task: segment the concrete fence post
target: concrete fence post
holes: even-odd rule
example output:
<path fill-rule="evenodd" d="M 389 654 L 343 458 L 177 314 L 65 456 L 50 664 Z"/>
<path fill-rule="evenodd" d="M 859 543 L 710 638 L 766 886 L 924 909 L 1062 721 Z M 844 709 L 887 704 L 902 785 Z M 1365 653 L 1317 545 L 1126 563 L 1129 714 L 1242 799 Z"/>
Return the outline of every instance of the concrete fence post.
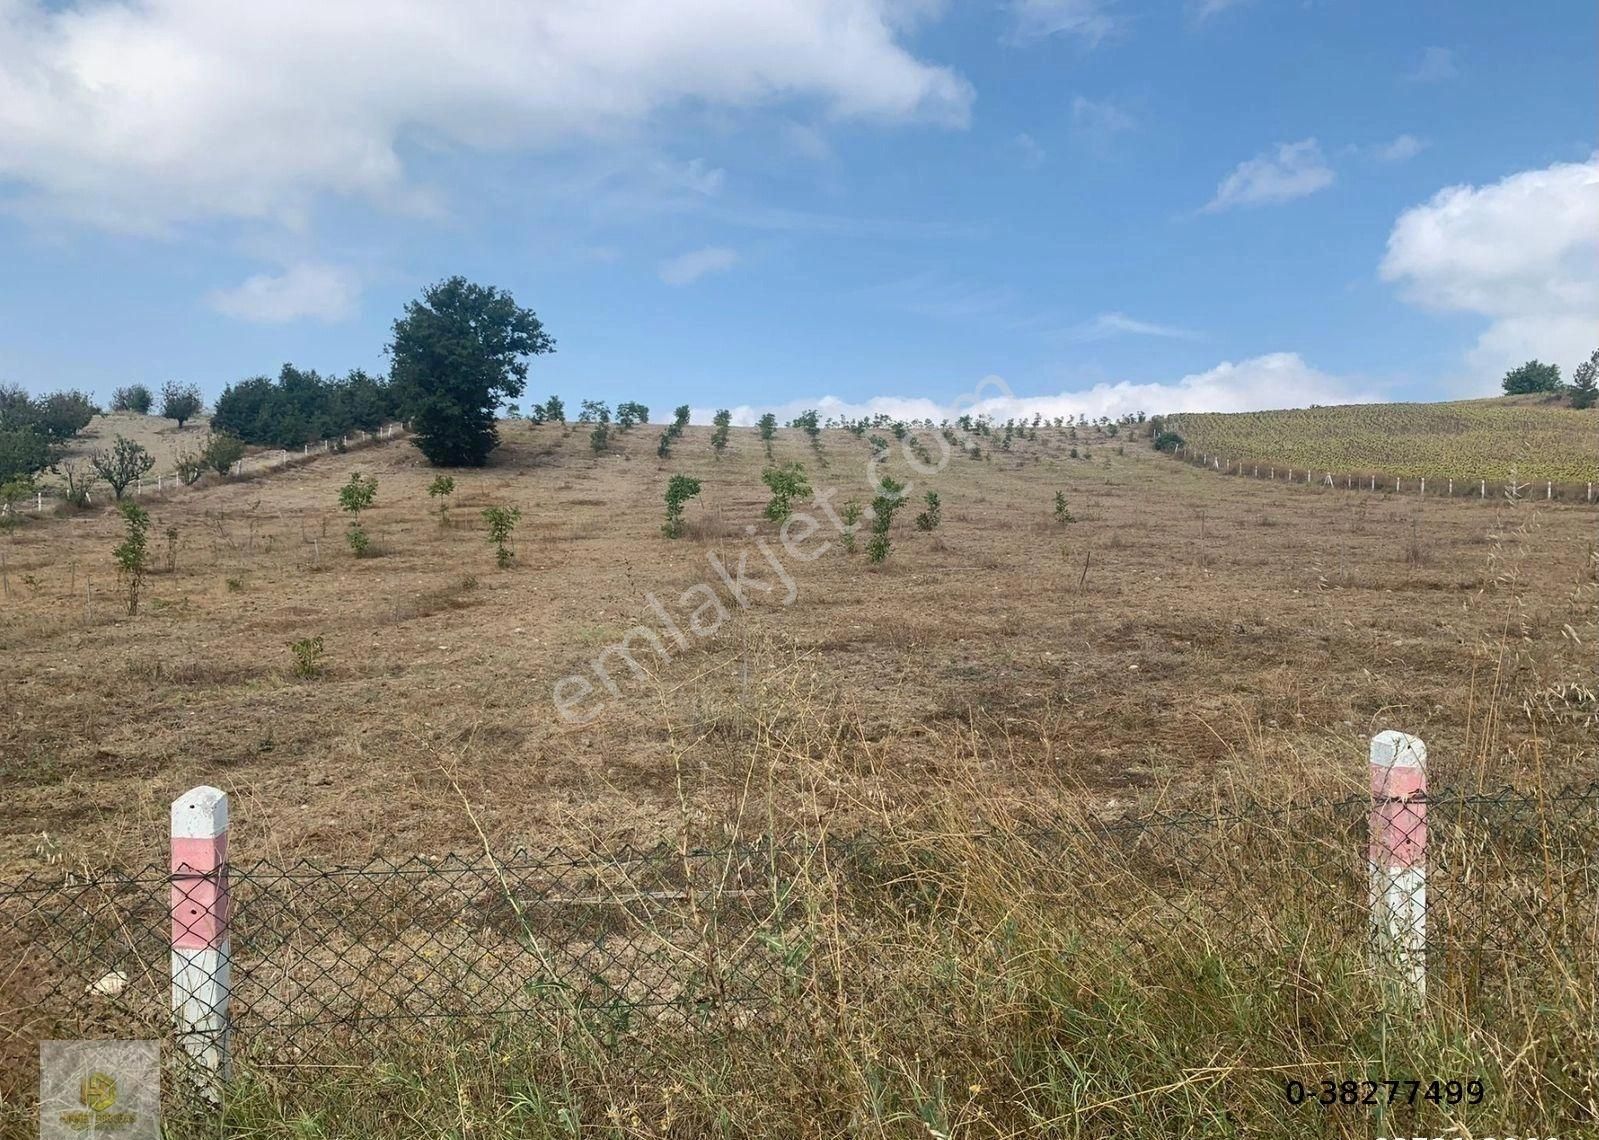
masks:
<path fill-rule="evenodd" d="M 1485 500 L 1486 494 L 1486 484 L 1485 480 L 1480 480 L 1480 498 Z"/>
<path fill-rule="evenodd" d="M 1426 482 L 1425 477 L 1421 477 L 1420 483 L 1419 494 L 1423 497 L 1425 496 L 1426 486 Z"/>
<path fill-rule="evenodd" d="M 1389 729 L 1371 738 L 1369 751 L 1372 798 L 1370 817 L 1370 900 L 1374 955 L 1378 968 L 1397 981 L 1407 999 L 1419 1003 L 1425 996 L 1426 971 L 1427 863 L 1426 748 L 1421 739 Z"/>
<path fill-rule="evenodd" d="M 36 511 L 42 512 L 42 491 L 36 491 Z"/>
<path fill-rule="evenodd" d="M 1546 482 L 1546 500 L 1552 500 L 1552 481 Z"/>
<path fill-rule="evenodd" d="M 230 906 L 227 857 L 228 797 L 215 787 L 200 786 L 185 793 L 171 803 L 171 974 L 174 1027 L 178 1043 L 194 1063 L 199 1090 L 214 1103 L 220 1102 L 229 1067 L 229 1002 L 231 978 L 229 931 Z"/>

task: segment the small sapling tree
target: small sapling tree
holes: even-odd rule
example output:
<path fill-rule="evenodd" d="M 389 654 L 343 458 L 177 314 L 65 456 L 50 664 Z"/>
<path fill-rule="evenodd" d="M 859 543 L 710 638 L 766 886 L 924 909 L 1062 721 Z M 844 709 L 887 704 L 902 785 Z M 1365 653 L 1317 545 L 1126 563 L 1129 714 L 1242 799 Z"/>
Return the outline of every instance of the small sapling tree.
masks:
<path fill-rule="evenodd" d="M 55 469 L 66 482 L 65 498 L 69 505 L 79 508 L 89 506 L 89 489 L 101 478 L 94 466 L 85 466 L 77 460 L 65 460 L 56 465 Z"/>
<path fill-rule="evenodd" d="M 607 424 L 611 422 L 611 410 L 606 402 L 586 399 L 581 401 L 580 412 L 577 423 L 598 423 Z"/>
<path fill-rule="evenodd" d="M 114 549 L 113 554 L 118 566 L 118 576 L 128 615 L 133 616 L 137 611 L 143 581 L 148 568 L 148 535 L 150 520 L 149 514 L 133 501 L 118 503 L 118 509 L 124 521 L 125 533 L 123 541 Z"/>
<path fill-rule="evenodd" d="M 667 538 L 678 538 L 682 532 L 682 518 L 685 504 L 689 499 L 701 494 L 701 482 L 695 478 L 679 474 L 671 476 L 665 492 L 666 518 L 663 532 Z"/>
<path fill-rule="evenodd" d="M 762 415 L 758 422 L 759 434 L 764 446 L 767 459 L 772 459 L 772 443 L 777 425 L 777 420 L 775 414 L 769 412 Z"/>
<path fill-rule="evenodd" d="M 872 504 L 872 537 L 868 542 L 866 549 L 868 559 L 871 563 L 880 564 L 885 561 L 890 549 L 889 533 L 893 515 L 903 503 L 904 486 L 890 476 L 883 476 Z"/>
<path fill-rule="evenodd" d="M 447 515 L 449 499 L 455 489 L 455 482 L 453 477 L 441 474 L 435 477 L 429 486 L 427 492 L 430 497 L 438 500 L 438 511 L 439 523 L 441 527 L 447 526 Z"/>
<path fill-rule="evenodd" d="M 797 462 L 778 467 L 765 469 L 762 474 L 762 480 L 773 494 L 764 512 L 766 518 L 781 525 L 791 516 L 794 501 L 811 493 L 810 488 L 803 466 Z"/>
<path fill-rule="evenodd" d="M 726 409 L 718 409 L 713 416 L 714 429 L 711 438 L 711 442 L 715 455 L 719 459 L 726 448 L 728 443 L 731 418 L 731 412 Z"/>
<path fill-rule="evenodd" d="M 595 421 L 590 433 L 590 443 L 591 449 L 597 456 L 608 448 L 609 440 L 609 423 L 602 421 Z"/>
<path fill-rule="evenodd" d="M 843 542 L 845 550 L 852 555 L 856 550 L 855 533 L 862 514 L 862 508 L 858 502 L 851 500 L 842 505 L 841 517 L 845 525 L 843 532 Z"/>
<path fill-rule="evenodd" d="M 111 448 L 98 451 L 91 457 L 91 465 L 95 473 L 111 487 L 117 500 L 121 499 L 127 487 L 153 468 L 156 462 L 142 446 L 118 434 Z"/>
<path fill-rule="evenodd" d="M 1068 508 L 1066 499 L 1063 492 L 1057 491 L 1054 497 L 1054 515 L 1057 522 L 1063 524 L 1075 521 Z"/>
<path fill-rule="evenodd" d="M 357 472 L 352 472 L 349 481 L 340 489 L 339 498 L 341 508 L 353 516 L 346 532 L 346 539 L 356 557 L 362 557 L 369 548 L 371 540 L 360 523 L 360 514 L 374 504 L 377 488 L 376 476 L 363 477 Z"/>
<path fill-rule="evenodd" d="M 497 565 L 501 570 L 509 568 L 515 553 L 509 545 L 513 530 L 520 517 L 519 508 L 495 506 L 484 509 L 482 513 L 488 528 L 488 539 L 495 547 Z"/>
<path fill-rule="evenodd" d="M 936 491 L 928 491 L 925 496 L 926 510 L 918 514 L 914 520 L 917 530 L 925 532 L 935 531 L 941 523 L 941 504 L 939 496 Z"/>
<path fill-rule="evenodd" d="M 293 660 L 292 671 L 295 676 L 302 679 L 313 679 L 320 676 L 325 668 L 321 661 L 325 649 L 323 636 L 318 636 L 299 639 L 289 644 Z"/>

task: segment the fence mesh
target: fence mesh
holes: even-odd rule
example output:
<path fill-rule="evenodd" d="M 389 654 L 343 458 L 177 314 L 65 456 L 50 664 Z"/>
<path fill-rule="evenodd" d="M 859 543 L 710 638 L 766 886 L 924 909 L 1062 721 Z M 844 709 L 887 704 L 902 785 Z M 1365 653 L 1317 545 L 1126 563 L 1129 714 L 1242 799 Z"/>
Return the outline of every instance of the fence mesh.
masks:
<path fill-rule="evenodd" d="M 605 1042 L 650 1041 L 712 1024 L 736 1033 L 800 993 L 817 965 L 803 950 L 823 878 L 829 903 L 869 924 L 875 915 L 936 917 L 962 887 L 966 857 L 933 843 L 910 847 L 877 835 L 786 843 L 760 839 L 713 849 L 654 848 L 378 861 L 355 868 L 241 859 L 230 864 L 233 1051 L 286 1066 L 314 1063 L 329 1043 L 345 1049 L 441 1020 L 585 1017 Z M 1117 953 L 1139 954 L 1173 938 L 1204 939 L 1221 930 L 1236 969 L 1291 972 L 1304 954 L 1303 938 L 1372 940 L 1374 880 L 1366 798 L 1274 808 L 1248 805 L 1224 812 L 1167 814 L 973 835 L 972 845 L 1014 845 L 1028 857 L 997 861 L 1016 876 L 1006 889 L 1047 897 L 1068 913 L 1085 908 L 1115 924 Z M 1427 986 L 1481 999 L 1509 972 L 1592 970 L 1599 939 L 1599 785 L 1547 794 L 1439 795 L 1428 798 L 1426 906 L 1403 922 L 1423 921 Z M 171 1037 L 170 937 L 198 877 L 153 867 L 132 872 L 43 870 L 0 886 L 0 1070 L 14 1075 L 0 1102 L 18 1103 L 31 1087 L 39 1040 L 68 1037 Z"/>

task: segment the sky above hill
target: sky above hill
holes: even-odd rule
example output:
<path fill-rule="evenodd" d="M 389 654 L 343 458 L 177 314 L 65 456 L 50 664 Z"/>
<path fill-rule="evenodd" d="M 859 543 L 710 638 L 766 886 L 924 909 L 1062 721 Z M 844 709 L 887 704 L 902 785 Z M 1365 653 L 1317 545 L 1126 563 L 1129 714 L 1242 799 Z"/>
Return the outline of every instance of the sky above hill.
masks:
<path fill-rule="evenodd" d="M 543 318 L 559 349 L 532 366 L 529 399 L 547 394 L 738 409 L 743 420 L 768 407 L 933 414 L 954 404 L 1061 413 L 1263 408 L 1374 399 L 1439 399 L 1492 393 L 1505 367 L 1535 355 L 1569 369 L 1599 343 L 1599 167 L 1594 69 L 1599 16 L 1591 0 L 1017 0 L 999 5 L 932 0 L 593 0 L 542 3 L 174 0 L 84 3 L 0 0 L 0 377 L 36 390 L 191 380 L 213 398 L 226 383 L 292 363 L 325 371 L 384 370 L 389 323 L 426 284 L 455 273 L 506 288 Z"/>

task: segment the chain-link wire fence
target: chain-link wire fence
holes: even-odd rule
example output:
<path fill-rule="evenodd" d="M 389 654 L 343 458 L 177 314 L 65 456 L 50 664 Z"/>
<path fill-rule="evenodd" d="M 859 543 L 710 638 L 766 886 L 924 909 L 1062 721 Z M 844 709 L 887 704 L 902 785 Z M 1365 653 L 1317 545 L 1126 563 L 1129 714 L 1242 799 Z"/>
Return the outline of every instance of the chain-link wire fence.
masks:
<path fill-rule="evenodd" d="M 864 932 L 885 919 L 940 922 L 970 889 L 974 862 L 1005 892 L 1047 900 L 1061 915 L 1093 915 L 1102 954 L 1147 955 L 1176 939 L 1222 947 L 1229 968 L 1285 978 L 1303 972 L 1309 944 L 1373 947 L 1381 964 L 1384 891 L 1375 887 L 1369 798 L 1274 807 L 1246 804 L 1219 811 L 1150 815 L 912 841 L 872 834 L 777 842 L 762 838 L 701 850 L 674 847 L 379 860 L 355 868 L 237 858 L 228 869 L 232 1054 L 288 1070 L 448 1022 L 457 1029 L 488 1021 L 574 1019 L 606 1046 L 654 1045 L 678 1033 L 751 1029 L 801 996 L 821 964 L 805 931 L 821 911 Z M 1424 967 L 1429 991 L 1487 1004 L 1506 977 L 1595 976 L 1599 943 L 1599 785 L 1550 793 L 1434 794 L 1427 799 Z M 0 886 L 0 1070 L 14 1075 L 0 1102 L 25 1100 L 41 1040 L 72 1037 L 172 1038 L 170 946 L 196 880 L 216 888 L 217 879 L 152 867 L 130 872 L 43 870 Z"/>

